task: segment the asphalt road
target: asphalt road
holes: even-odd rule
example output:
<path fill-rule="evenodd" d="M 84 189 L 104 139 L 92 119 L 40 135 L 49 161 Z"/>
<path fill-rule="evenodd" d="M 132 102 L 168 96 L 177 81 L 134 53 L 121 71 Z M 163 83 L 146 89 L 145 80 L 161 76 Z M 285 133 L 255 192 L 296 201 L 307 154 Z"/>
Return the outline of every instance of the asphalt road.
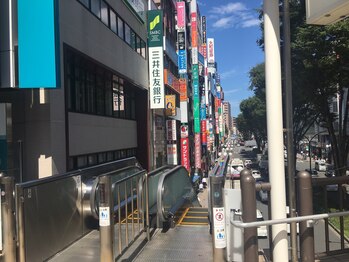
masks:
<path fill-rule="evenodd" d="M 314 228 L 314 241 L 315 253 L 322 253 L 326 251 L 325 232 L 325 224 L 324 220 L 320 220 L 315 223 Z M 252 149 L 243 147 L 234 147 L 231 152 L 233 158 L 247 159 L 251 159 L 256 161 L 256 155 L 252 153 Z M 331 227 L 329 227 L 329 244 L 330 250 L 339 250 L 341 246 L 340 245 L 340 237 L 338 233 Z M 257 196 L 257 208 L 260 209 L 263 214 L 264 219 L 267 220 L 270 218 L 268 210 L 268 203 L 263 203 L 259 201 Z M 263 249 L 266 255 L 269 256 L 269 238 L 259 238 L 258 241 L 259 248 Z M 296 162 L 296 170 L 302 170 L 309 169 L 309 161 L 301 161 Z M 234 181 L 235 188 L 239 187 L 239 181 Z M 318 175 L 323 178 L 324 172 L 319 172 Z M 349 243 L 345 243 L 345 247 L 349 247 Z M 314 168 L 314 163 L 312 160 L 312 168 Z M 299 244 L 299 237 L 297 243 Z M 299 251 L 299 247 L 298 245 L 298 253 Z M 290 238 L 289 241 L 290 244 Z"/>

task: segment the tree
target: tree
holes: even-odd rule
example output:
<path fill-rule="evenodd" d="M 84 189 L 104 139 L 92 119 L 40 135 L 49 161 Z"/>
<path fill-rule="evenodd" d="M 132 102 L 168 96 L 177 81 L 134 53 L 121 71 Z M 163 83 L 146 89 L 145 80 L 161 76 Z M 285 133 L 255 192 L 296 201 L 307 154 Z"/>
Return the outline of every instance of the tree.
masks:
<path fill-rule="evenodd" d="M 259 149 L 263 148 L 266 137 L 266 118 L 265 103 L 255 96 L 254 96 L 244 100 L 240 103 L 240 109 L 241 113 L 237 119 L 237 123 L 239 131 L 244 135 L 244 137 L 249 135 L 249 138 L 253 135 Z"/>
<path fill-rule="evenodd" d="M 310 98 L 309 102 L 318 114 L 318 122 L 327 129 L 330 137 L 334 162 L 341 175 L 345 175 L 345 170 L 349 149 L 349 141 L 347 132 L 348 112 L 348 97 L 349 78 L 348 65 L 346 61 L 349 61 L 349 20 L 346 19 L 335 24 L 326 26 L 313 26 L 304 24 L 296 29 L 294 33 L 293 49 L 295 66 L 294 70 L 299 78 L 297 83 L 302 87 L 304 96 Z M 333 109 L 333 104 L 338 104 L 338 109 L 337 114 Z M 337 100 L 339 103 L 332 103 Z"/>

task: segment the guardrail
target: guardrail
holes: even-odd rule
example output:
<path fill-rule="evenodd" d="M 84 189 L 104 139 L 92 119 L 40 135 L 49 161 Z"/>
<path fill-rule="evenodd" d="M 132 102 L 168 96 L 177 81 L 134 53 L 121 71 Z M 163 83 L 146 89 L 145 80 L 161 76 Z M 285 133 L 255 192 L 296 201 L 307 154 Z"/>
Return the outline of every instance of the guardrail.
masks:
<path fill-rule="evenodd" d="M 99 176 L 99 182 L 98 191 L 100 238 L 100 261 L 113 261 L 119 258 L 128 247 L 144 232 L 149 228 L 148 224 L 148 220 L 144 221 L 144 217 L 148 217 L 149 213 L 148 204 L 145 202 L 140 193 L 143 179 L 147 180 L 146 170 L 143 170 L 117 181 L 113 181 L 113 174 L 106 174 Z M 142 209 L 141 207 L 141 203 L 145 203 L 146 207 Z M 145 214 L 141 213 L 140 210 L 145 210 Z"/>

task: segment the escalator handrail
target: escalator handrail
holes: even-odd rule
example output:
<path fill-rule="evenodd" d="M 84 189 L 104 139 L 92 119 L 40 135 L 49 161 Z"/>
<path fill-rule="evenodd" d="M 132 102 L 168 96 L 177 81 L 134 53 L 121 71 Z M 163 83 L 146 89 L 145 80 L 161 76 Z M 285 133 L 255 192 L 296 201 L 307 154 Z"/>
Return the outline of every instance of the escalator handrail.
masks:
<path fill-rule="evenodd" d="M 174 168 L 163 174 L 162 175 L 159 179 L 157 193 L 157 211 L 158 215 L 162 221 L 166 221 L 167 219 L 167 217 L 165 215 L 165 211 L 162 203 L 163 201 L 163 194 L 164 182 L 167 176 L 174 174 L 177 171 L 181 169 L 187 170 L 186 168 L 180 165 L 179 166 L 175 166 Z M 188 177 L 188 178 L 190 182 L 189 174 Z"/>

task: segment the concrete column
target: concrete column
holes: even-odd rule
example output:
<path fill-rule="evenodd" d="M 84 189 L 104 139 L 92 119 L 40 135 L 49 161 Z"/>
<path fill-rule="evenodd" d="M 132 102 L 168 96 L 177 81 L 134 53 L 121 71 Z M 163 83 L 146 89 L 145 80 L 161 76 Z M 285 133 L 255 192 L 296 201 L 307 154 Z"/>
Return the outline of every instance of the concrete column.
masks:
<path fill-rule="evenodd" d="M 284 159 L 283 131 L 282 110 L 281 70 L 280 47 L 280 38 L 279 1 L 275 0 L 264 0 L 264 30 L 265 52 L 265 67 L 266 89 L 267 117 L 268 143 L 269 174 L 271 186 L 271 213 L 272 219 L 279 219 L 286 218 L 286 201 L 285 182 Z M 287 231 L 286 224 L 279 224 L 272 227 L 273 259 L 276 261 L 288 261 L 288 254 Z"/>

